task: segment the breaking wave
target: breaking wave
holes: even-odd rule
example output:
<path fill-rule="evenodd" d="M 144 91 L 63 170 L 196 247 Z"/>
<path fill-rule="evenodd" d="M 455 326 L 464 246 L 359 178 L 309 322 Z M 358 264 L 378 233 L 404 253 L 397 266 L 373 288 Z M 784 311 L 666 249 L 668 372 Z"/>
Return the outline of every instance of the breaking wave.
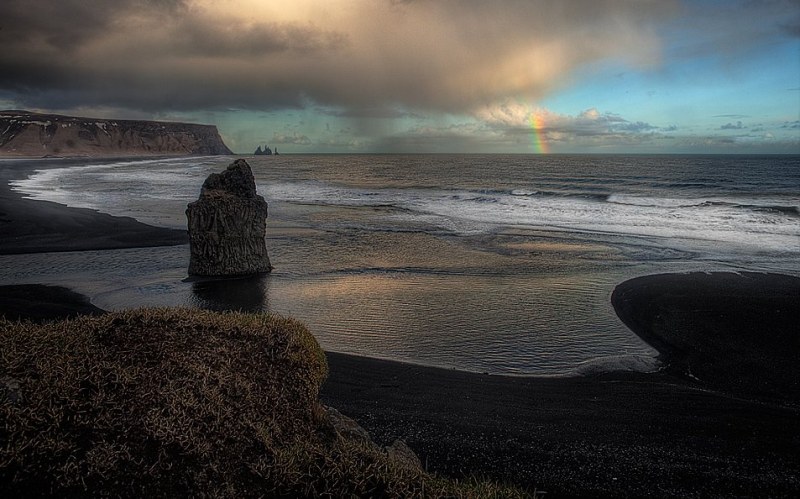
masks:
<path fill-rule="evenodd" d="M 506 225 L 656 238 L 663 240 L 679 239 L 683 241 L 720 242 L 736 247 L 754 250 L 800 252 L 800 211 L 797 206 L 777 206 L 768 201 L 753 199 L 689 199 L 658 197 L 640 197 L 624 195 L 566 195 L 517 190 L 508 191 L 407 189 L 383 190 L 354 189 L 316 182 L 272 184 L 263 190 L 268 199 L 294 203 L 349 206 L 392 206 L 402 210 L 396 217 L 412 218 L 421 215 L 434 215 L 446 220 L 458 220 L 474 223 L 458 225 L 468 231 L 480 231 Z M 450 228 L 453 224 L 442 224 Z"/>
<path fill-rule="evenodd" d="M 357 207 L 386 207 L 391 220 L 423 226 L 435 225 L 444 230 L 468 233 L 491 231 L 504 226 L 517 226 L 562 231 L 632 236 L 682 250 L 697 248 L 753 252 L 779 252 L 800 253 L 800 197 L 788 194 L 761 196 L 753 189 L 738 195 L 735 188 L 719 194 L 713 189 L 696 190 L 698 186 L 707 186 L 706 182 L 682 182 L 679 187 L 664 187 L 663 180 L 647 182 L 638 178 L 617 184 L 631 188 L 631 192 L 608 192 L 616 186 L 604 179 L 543 176 L 538 189 L 535 180 L 528 185 L 479 188 L 462 188 L 448 185 L 443 175 L 438 185 L 417 186 L 412 183 L 395 187 L 357 187 L 357 181 L 327 181 L 314 174 L 298 178 L 296 170 L 273 170 L 254 168 L 261 194 L 271 203 L 281 203 Z M 12 186 L 32 198 L 59 202 L 72 206 L 92 208 L 115 215 L 130 216 L 151 224 L 173 227 L 185 227 L 184 211 L 186 203 L 195 199 L 205 176 L 229 160 L 224 157 L 141 160 L 43 169 L 29 178 L 12 182 Z"/>

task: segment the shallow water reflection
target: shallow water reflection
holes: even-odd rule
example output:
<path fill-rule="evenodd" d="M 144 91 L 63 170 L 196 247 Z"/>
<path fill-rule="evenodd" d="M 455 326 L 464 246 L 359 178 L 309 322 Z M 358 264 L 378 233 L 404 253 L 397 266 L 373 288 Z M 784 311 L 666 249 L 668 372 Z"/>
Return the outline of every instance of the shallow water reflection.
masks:
<path fill-rule="evenodd" d="M 268 291 L 269 275 L 257 275 L 238 278 L 216 279 L 204 279 L 193 281 L 189 301 L 190 306 L 216 311 L 264 312 L 269 310 Z"/>

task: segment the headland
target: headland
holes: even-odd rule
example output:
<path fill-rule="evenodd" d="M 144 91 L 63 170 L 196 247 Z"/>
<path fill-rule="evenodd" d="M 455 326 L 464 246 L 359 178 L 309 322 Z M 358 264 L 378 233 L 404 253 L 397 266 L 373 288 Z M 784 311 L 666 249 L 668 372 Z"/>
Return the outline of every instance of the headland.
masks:
<path fill-rule="evenodd" d="M 56 115 L 12 110 L 0 112 L 0 157 L 83 157 L 165 155 L 228 155 L 232 153 L 222 139 L 215 125 L 138 120 L 116 120 Z"/>

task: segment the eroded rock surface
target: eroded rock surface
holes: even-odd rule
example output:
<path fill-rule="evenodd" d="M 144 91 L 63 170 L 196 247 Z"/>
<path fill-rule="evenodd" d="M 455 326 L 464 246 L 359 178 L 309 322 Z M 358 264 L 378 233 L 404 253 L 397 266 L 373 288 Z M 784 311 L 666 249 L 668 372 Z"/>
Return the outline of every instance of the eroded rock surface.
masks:
<path fill-rule="evenodd" d="M 190 254 L 189 275 L 204 276 L 243 275 L 268 272 L 272 269 L 265 243 L 266 220 L 268 212 L 267 203 L 256 191 L 255 181 L 249 164 L 242 158 L 230 164 L 222 174 L 212 173 L 204 183 L 198 200 L 189 204 L 186 210 L 190 243 Z"/>

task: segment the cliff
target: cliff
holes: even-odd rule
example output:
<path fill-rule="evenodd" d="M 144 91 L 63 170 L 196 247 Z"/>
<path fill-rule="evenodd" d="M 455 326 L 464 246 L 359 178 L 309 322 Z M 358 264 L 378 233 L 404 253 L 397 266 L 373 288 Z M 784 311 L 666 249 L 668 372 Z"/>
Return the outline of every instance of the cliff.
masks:
<path fill-rule="evenodd" d="M 0 156 L 25 156 L 29 157 L 56 156 L 129 156 L 152 155 L 223 155 L 232 154 L 231 150 L 225 145 L 215 126 L 183 123 L 130 120 L 111 120 L 32 113 L 25 111 L 0 111 Z"/>

